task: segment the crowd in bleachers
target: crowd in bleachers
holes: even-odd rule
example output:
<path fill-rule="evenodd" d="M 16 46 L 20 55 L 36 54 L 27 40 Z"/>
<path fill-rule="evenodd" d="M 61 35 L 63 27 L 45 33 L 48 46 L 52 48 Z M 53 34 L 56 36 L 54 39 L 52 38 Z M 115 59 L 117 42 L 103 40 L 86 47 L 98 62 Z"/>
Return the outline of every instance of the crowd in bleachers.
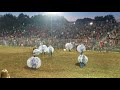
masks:
<path fill-rule="evenodd" d="M 119 23 L 115 23 L 106 21 L 107 22 L 97 21 L 93 21 L 93 25 L 90 25 L 90 22 L 84 23 L 78 25 L 77 23 L 71 23 L 69 22 L 66 24 L 51 23 L 51 27 L 45 26 L 47 25 L 39 26 L 40 27 L 31 24 L 26 26 L 21 30 L 21 28 L 14 30 L 15 31 L 11 33 L 6 31 L 0 33 L 0 44 L 4 45 L 13 46 L 31 46 L 40 45 L 38 44 L 42 41 L 46 44 L 51 44 L 55 47 L 60 47 L 64 48 L 65 43 L 68 42 L 75 42 L 76 44 L 83 43 L 85 44 L 88 49 L 92 49 L 96 44 L 100 45 L 99 44 L 101 40 L 105 43 L 107 42 L 109 45 L 110 46 L 120 45 L 120 25 Z"/>

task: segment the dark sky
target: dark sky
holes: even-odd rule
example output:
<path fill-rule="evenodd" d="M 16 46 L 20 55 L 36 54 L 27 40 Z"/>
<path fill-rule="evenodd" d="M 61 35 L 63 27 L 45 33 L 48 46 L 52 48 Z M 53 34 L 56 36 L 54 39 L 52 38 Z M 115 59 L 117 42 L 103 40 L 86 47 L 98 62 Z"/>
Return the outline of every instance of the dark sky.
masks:
<path fill-rule="evenodd" d="M 68 21 L 74 21 L 79 18 L 86 18 L 86 17 L 90 18 L 94 18 L 96 16 L 103 16 L 111 14 L 115 16 L 116 19 L 120 19 L 120 12 L 60 12 L 61 14 L 60 15 L 65 17 Z M 21 13 L 27 14 L 27 15 L 31 16 L 40 14 L 44 14 L 47 12 L 0 12 L 0 15 L 3 15 L 7 13 L 10 13 L 17 16 Z"/>

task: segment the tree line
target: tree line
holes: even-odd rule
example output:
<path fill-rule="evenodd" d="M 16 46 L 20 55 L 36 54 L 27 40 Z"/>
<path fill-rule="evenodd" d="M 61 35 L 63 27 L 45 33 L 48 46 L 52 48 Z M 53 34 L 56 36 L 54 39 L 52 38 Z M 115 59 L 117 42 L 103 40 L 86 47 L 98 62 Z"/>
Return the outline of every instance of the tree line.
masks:
<path fill-rule="evenodd" d="M 22 13 L 17 16 L 15 16 L 11 14 L 6 14 L 1 16 L 0 19 L 0 32 L 9 32 L 13 33 L 15 31 L 19 30 L 23 31 L 25 27 L 33 26 L 36 27 L 42 27 L 44 26 L 50 28 L 51 26 L 51 22 L 53 26 L 57 26 L 58 24 L 62 26 L 62 25 L 66 25 L 70 23 L 69 22 L 68 20 L 63 17 L 65 16 L 56 16 L 52 17 L 54 16 L 40 15 L 35 15 L 31 17 L 28 15 L 26 15 Z M 75 21 L 76 25 L 84 24 L 92 21 L 97 22 L 102 22 L 109 23 L 107 22 L 116 23 L 116 20 L 114 16 L 112 15 L 107 15 L 105 16 L 97 16 L 93 19 L 89 18 L 78 19 Z"/>

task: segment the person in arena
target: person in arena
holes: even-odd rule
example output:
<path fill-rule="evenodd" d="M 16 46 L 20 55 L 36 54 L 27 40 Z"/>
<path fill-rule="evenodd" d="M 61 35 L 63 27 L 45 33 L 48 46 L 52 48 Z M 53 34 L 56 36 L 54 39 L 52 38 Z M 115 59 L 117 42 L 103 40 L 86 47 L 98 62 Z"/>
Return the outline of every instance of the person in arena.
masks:
<path fill-rule="evenodd" d="M 1 74 L 1 78 L 10 78 L 10 76 L 7 70 L 8 69 L 2 69 Z"/>

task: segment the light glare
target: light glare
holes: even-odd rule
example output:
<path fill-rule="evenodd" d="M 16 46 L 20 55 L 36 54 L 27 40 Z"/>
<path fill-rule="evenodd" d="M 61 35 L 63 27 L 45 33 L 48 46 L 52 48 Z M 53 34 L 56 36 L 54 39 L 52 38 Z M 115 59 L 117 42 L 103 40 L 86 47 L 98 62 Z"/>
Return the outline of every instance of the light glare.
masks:
<path fill-rule="evenodd" d="M 47 12 L 44 14 L 49 15 L 62 15 L 62 13 L 60 12 Z"/>

